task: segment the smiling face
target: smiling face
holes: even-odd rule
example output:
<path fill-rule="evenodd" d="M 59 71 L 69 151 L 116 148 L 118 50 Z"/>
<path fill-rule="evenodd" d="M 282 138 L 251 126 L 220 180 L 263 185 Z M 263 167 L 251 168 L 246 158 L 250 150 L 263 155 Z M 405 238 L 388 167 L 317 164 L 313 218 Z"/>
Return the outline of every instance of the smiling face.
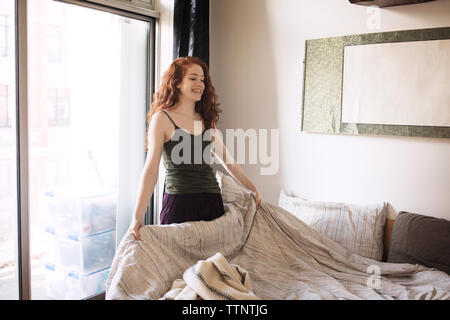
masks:
<path fill-rule="evenodd" d="M 182 81 L 178 87 L 180 90 L 180 98 L 189 100 L 194 102 L 194 103 L 201 100 L 202 95 L 205 88 L 204 79 L 204 75 L 202 67 L 196 64 L 193 64 L 187 67 Z"/>

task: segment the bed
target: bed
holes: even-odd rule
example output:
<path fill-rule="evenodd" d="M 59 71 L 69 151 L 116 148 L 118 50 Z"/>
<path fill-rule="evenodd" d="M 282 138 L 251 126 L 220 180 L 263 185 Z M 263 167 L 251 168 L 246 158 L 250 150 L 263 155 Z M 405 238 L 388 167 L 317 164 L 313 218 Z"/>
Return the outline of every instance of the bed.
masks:
<path fill-rule="evenodd" d="M 258 299 L 276 300 L 347 299 L 353 300 L 368 299 L 431 299 L 448 300 L 450 296 L 450 276 L 442 270 L 415 263 L 387 263 L 395 221 L 386 218 L 385 212 L 377 207 L 375 211 L 382 213 L 376 215 L 377 235 L 381 237 L 380 243 L 371 242 L 364 246 L 359 245 L 363 240 L 354 241 L 361 253 L 344 241 L 348 232 L 332 232 L 341 237 L 336 240 L 299 218 L 295 212 L 286 210 L 278 205 L 263 201 L 257 209 L 253 198 L 230 177 L 217 171 L 226 211 L 223 216 L 212 221 L 185 222 L 181 224 L 145 226 L 141 228 L 141 241 L 136 241 L 131 233 L 127 232 L 118 246 L 107 282 L 105 298 L 110 300 L 151 299 L 164 299 L 174 290 L 182 279 L 189 281 L 186 276 L 187 272 L 200 264 L 207 267 L 212 258 L 217 257 L 230 264 L 224 267 L 245 279 L 245 286 L 239 293 L 252 294 Z M 228 295 L 199 296 L 198 291 L 194 298 L 227 299 Z M 325 231 L 332 230 L 330 223 L 324 223 Z M 361 225 L 351 218 L 350 225 Z M 337 230 L 344 230 L 341 224 L 337 223 Z"/>

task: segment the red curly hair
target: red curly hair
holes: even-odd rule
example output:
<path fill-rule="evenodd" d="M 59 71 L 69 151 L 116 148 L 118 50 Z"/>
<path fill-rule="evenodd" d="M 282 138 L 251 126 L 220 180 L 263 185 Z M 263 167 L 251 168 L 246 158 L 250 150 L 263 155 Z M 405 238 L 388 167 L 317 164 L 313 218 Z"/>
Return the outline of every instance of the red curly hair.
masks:
<path fill-rule="evenodd" d="M 151 108 L 147 116 L 147 123 L 148 123 L 146 135 L 146 152 L 148 149 L 148 128 L 153 115 L 162 110 L 176 105 L 179 101 L 180 95 L 180 91 L 177 87 L 182 81 L 189 66 L 193 64 L 197 64 L 203 69 L 204 77 L 204 82 L 205 88 L 202 95 L 201 100 L 195 103 L 195 111 L 201 115 L 207 129 L 214 128 L 219 118 L 219 113 L 222 112 L 219 107 L 218 97 L 212 84 L 208 66 L 200 58 L 187 56 L 176 59 L 173 61 L 167 71 L 163 74 L 159 90 L 154 93 Z"/>

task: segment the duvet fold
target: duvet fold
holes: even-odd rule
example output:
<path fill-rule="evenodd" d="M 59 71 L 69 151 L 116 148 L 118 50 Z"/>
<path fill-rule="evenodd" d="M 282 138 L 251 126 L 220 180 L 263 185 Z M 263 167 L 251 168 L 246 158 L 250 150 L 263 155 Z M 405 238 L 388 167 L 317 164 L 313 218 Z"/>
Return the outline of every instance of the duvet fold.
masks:
<path fill-rule="evenodd" d="M 230 265 L 224 256 L 220 253 L 216 253 L 215 255 L 205 260 L 201 260 L 186 270 L 183 275 L 183 279 L 176 279 L 173 283 L 171 289 L 160 299 L 165 300 L 255 300 L 260 299 L 251 291 L 251 281 L 248 272 L 239 266 L 235 265 Z"/>
<path fill-rule="evenodd" d="M 226 211 L 224 215 L 212 221 L 185 222 L 180 224 L 143 226 L 140 230 L 141 240 L 137 242 L 129 230 L 123 237 L 117 249 L 106 285 L 106 299 L 217 299 L 235 298 L 239 299 L 243 296 L 247 299 L 369 299 L 450 299 L 450 276 L 444 272 L 420 265 L 385 263 L 356 255 L 329 238 L 310 227 L 290 213 L 271 203 L 262 201 L 257 209 L 253 198 L 240 187 L 222 183 L 222 194 Z M 221 296 L 209 290 L 204 283 L 225 293 Z M 199 272 L 205 282 L 195 275 Z M 220 271 L 226 272 L 230 279 L 225 276 Z"/>

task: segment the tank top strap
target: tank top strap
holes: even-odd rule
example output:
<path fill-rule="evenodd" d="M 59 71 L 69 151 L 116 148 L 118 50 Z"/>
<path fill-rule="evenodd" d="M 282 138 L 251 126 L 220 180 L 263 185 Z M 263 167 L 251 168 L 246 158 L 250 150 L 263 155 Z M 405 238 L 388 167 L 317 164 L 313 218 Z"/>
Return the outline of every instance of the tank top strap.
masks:
<path fill-rule="evenodd" d="M 165 110 L 160 110 L 162 111 L 166 114 L 169 119 L 173 124 L 175 127 L 175 129 L 179 128 L 172 119 L 169 115 Z"/>

